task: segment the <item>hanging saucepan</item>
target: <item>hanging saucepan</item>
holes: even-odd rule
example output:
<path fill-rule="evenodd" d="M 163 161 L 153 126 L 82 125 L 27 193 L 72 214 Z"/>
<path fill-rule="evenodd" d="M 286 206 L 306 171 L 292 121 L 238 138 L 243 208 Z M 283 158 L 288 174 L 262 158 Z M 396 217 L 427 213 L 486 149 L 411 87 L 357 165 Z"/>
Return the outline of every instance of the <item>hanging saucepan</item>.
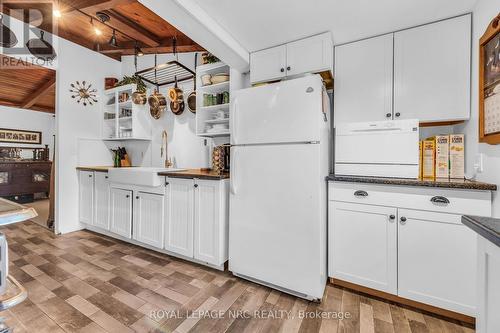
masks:
<path fill-rule="evenodd" d="M 183 93 L 182 89 L 178 88 L 177 80 L 177 76 L 175 76 L 175 83 L 174 87 L 170 88 L 168 93 L 169 95 L 169 99 L 172 101 L 178 101 L 183 99 Z"/>
<path fill-rule="evenodd" d="M 183 112 L 185 108 L 185 102 L 182 100 L 178 101 L 171 101 L 170 104 L 170 108 L 172 112 L 176 115 L 181 115 Z"/>
<path fill-rule="evenodd" d="M 33 56 L 39 59 L 46 61 L 50 61 L 56 58 L 56 53 L 52 45 L 48 42 L 44 40 L 44 31 L 40 29 L 40 38 L 33 38 L 29 40 L 26 44 L 26 46 Z"/>
<path fill-rule="evenodd" d="M 138 90 L 136 90 L 132 95 L 132 102 L 135 104 L 143 105 L 146 104 L 147 100 L 147 98 L 146 93 Z"/>
<path fill-rule="evenodd" d="M 0 23 L 1 35 L 0 46 L 6 48 L 10 48 L 16 45 L 18 41 L 17 38 L 10 28 L 3 24 L 3 15 L 0 14 Z"/>
<path fill-rule="evenodd" d="M 196 77 L 197 76 L 193 77 L 193 91 L 188 95 L 187 100 L 187 104 L 189 111 L 193 112 L 191 113 L 196 113 Z M 195 53 L 195 66 L 194 68 L 196 73 L 197 61 L 197 53 Z"/>
<path fill-rule="evenodd" d="M 159 119 L 163 113 L 166 107 L 167 103 L 166 98 L 156 89 L 155 89 L 152 95 L 149 96 L 148 101 L 148 102 L 150 106 L 150 112 L 151 116 L 155 119 Z"/>

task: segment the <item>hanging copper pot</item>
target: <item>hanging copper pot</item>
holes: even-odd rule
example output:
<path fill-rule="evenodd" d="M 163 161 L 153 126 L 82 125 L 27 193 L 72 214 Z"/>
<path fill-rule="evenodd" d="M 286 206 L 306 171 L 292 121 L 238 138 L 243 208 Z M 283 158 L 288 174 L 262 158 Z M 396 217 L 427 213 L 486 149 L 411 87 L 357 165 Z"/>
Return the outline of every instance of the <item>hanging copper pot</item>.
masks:
<path fill-rule="evenodd" d="M 149 96 L 148 101 L 148 102 L 150 106 L 150 112 L 151 116 L 155 119 L 159 119 L 165 110 L 166 108 L 167 102 L 165 97 L 155 89 L 152 95 Z"/>
<path fill-rule="evenodd" d="M 185 108 L 185 103 L 182 99 L 181 101 L 171 101 L 170 104 L 170 108 L 173 114 L 174 113 L 176 115 L 181 115 L 183 112 Z"/>
<path fill-rule="evenodd" d="M 135 91 L 132 95 L 132 102 L 135 104 L 142 105 L 146 104 L 147 100 L 147 97 L 145 92 L 139 91 Z"/>

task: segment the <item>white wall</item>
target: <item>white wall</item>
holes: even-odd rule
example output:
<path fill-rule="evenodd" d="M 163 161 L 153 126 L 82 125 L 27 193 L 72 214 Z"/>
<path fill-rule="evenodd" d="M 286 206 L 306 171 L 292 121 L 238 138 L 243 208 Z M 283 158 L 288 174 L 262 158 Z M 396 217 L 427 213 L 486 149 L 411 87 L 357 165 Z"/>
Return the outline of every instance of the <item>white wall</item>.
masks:
<path fill-rule="evenodd" d="M 100 137 L 100 105 L 84 106 L 75 102 L 69 91 L 70 84 L 77 80 L 89 82 L 98 89 L 98 100 L 100 99 L 104 89 L 104 77 L 121 77 L 121 63 L 66 40 L 60 39 L 58 53 L 58 64 L 56 88 L 57 140 L 58 155 L 56 157 L 56 232 L 66 233 L 83 228 L 78 221 L 78 174 L 76 168 L 79 163 L 78 151 L 89 151 L 81 145 L 90 144 L 95 152 L 92 164 L 110 165 L 108 149 L 102 141 L 97 140 L 83 140 L 86 138 L 95 139 Z"/>
<path fill-rule="evenodd" d="M 498 13 L 500 9 L 500 0 L 479 0 L 473 8 L 472 57 L 472 78 L 471 85 L 472 89 L 471 100 L 471 119 L 463 125 L 457 127 L 457 132 L 463 132 L 466 136 L 466 172 L 468 177 L 474 176 L 474 162 L 478 153 L 484 154 L 484 172 L 477 174 L 477 180 L 493 183 L 498 185 L 500 191 L 500 145 L 495 146 L 491 145 L 478 143 L 478 78 L 479 74 L 478 65 L 478 51 L 479 39 L 485 31 L 489 23 Z M 493 196 L 493 216 L 500 217 L 500 196 L 495 192 Z"/>
<path fill-rule="evenodd" d="M 42 144 L 38 145 L 9 143 L 0 143 L 0 146 L 10 146 L 32 148 L 44 147 L 45 144 L 49 145 L 50 153 L 50 159 L 52 159 L 53 149 L 53 136 L 55 133 L 55 119 L 54 114 L 23 109 L 4 106 L 0 105 L 0 128 L 18 129 L 42 132 Z M 32 154 L 31 151 L 24 151 L 22 157 L 27 158 L 32 158 Z"/>
<path fill-rule="evenodd" d="M 125 146 L 132 158 L 132 162 L 136 165 L 162 167 L 164 162 L 160 155 L 162 140 L 162 133 L 165 129 L 168 134 L 168 151 L 169 157 L 173 158 L 177 167 L 184 168 L 200 168 L 209 166 L 209 153 L 212 140 L 207 138 L 207 145 L 205 145 L 205 139 L 196 135 L 196 131 L 195 114 L 190 112 L 186 106 L 184 113 L 178 116 L 173 114 L 168 108 L 159 120 L 152 119 L 152 142 L 148 145 L 144 143 L 127 143 Z M 135 72 L 133 56 L 122 57 L 122 71 L 123 75 L 131 75 Z M 193 70 L 194 70 L 194 53 L 181 53 L 177 55 L 180 63 Z M 154 55 L 146 55 L 138 58 L 138 70 L 146 69 L 154 66 Z M 186 98 L 193 89 L 193 81 L 191 80 L 179 84 Z M 164 63 L 176 58 L 171 54 L 162 54 L 158 56 L 158 64 Z M 159 91 L 167 97 L 167 92 L 170 86 L 162 86 Z"/>

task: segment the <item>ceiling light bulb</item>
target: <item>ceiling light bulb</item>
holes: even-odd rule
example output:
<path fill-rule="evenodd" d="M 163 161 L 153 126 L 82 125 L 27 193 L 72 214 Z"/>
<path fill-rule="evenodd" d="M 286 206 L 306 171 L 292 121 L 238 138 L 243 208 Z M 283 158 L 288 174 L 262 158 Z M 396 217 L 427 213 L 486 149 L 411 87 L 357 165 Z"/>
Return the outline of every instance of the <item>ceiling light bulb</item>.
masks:
<path fill-rule="evenodd" d="M 58 9 L 54 9 L 53 12 L 53 16 L 57 18 L 60 18 L 62 15 L 60 10 Z"/>
<path fill-rule="evenodd" d="M 99 36 L 102 35 L 102 32 L 99 28 L 95 27 L 94 26 L 94 30 L 95 34 Z"/>

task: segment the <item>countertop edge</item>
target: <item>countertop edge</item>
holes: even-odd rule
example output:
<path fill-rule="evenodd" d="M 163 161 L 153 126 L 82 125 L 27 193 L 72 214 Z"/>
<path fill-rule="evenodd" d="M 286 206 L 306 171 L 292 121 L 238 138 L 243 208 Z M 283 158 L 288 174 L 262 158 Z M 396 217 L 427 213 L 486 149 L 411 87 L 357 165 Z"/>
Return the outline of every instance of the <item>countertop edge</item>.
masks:
<path fill-rule="evenodd" d="M 203 174 L 203 171 L 198 169 L 188 169 L 183 171 L 161 172 L 156 173 L 160 176 L 175 178 L 195 179 L 214 180 L 222 180 L 229 179 L 229 174 L 225 173 L 221 175 L 207 173 Z M 79 171 L 87 171 L 104 172 L 108 172 L 108 169 L 114 167 L 108 167 L 104 166 L 102 167 L 75 167 Z"/>
<path fill-rule="evenodd" d="M 441 188 L 471 190 L 488 191 L 497 191 L 497 185 L 488 183 L 470 181 L 466 183 L 450 182 L 443 181 L 443 182 L 428 180 L 408 180 L 396 178 L 382 178 L 358 177 L 340 176 L 330 175 L 326 177 L 326 181 L 341 182 L 348 182 L 370 184 L 376 184 L 392 186 L 411 186 L 416 187 Z"/>
<path fill-rule="evenodd" d="M 108 168 L 113 168 L 111 167 L 77 167 L 75 168 L 79 171 L 87 171 L 104 172 L 108 172 Z"/>
<path fill-rule="evenodd" d="M 464 215 L 461 219 L 462 223 L 474 231 L 481 236 L 487 239 L 496 245 L 500 247 L 500 236 L 498 233 L 491 229 L 487 227 L 475 219 L 475 217 L 473 216 Z"/>

